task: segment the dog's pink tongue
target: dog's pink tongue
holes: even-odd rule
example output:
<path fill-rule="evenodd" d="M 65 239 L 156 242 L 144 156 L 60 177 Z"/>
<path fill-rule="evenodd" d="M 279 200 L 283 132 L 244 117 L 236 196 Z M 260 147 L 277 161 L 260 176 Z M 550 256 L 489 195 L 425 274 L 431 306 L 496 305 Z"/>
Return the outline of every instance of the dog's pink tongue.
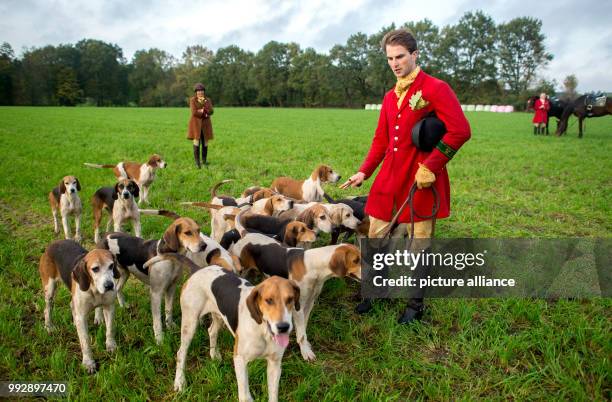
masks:
<path fill-rule="evenodd" d="M 273 337 L 275 342 L 280 346 L 284 348 L 285 348 L 288 346 L 289 342 L 289 336 L 287 333 L 283 333 L 283 334 L 274 335 Z"/>

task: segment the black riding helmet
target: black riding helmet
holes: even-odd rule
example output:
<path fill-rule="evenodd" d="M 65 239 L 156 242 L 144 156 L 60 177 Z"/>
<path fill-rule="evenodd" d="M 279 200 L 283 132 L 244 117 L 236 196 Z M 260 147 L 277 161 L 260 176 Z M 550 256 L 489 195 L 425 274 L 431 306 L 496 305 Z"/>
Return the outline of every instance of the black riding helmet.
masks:
<path fill-rule="evenodd" d="M 443 122 L 432 112 L 413 126 L 412 133 L 412 141 L 414 145 L 422 151 L 429 152 L 436 146 L 446 132 L 446 128 Z"/>

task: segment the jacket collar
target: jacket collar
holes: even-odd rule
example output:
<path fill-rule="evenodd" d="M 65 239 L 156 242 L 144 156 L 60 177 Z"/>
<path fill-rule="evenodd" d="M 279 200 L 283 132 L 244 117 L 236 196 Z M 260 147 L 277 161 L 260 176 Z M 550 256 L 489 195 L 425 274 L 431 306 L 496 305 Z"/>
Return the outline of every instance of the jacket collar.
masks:
<path fill-rule="evenodd" d="M 422 69 L 421 69 L 414 81 L 411 85 L 398 110 L 398 113 L 401 113 L 406 107 L 409 104 L 409 100 L 416 91 L 422 87 L 422 83 L 425 77 L 425 74 Z M 395 98 L 394 104 L 397 108 L 397 103 L 398 97 L 394 92 Z"/>

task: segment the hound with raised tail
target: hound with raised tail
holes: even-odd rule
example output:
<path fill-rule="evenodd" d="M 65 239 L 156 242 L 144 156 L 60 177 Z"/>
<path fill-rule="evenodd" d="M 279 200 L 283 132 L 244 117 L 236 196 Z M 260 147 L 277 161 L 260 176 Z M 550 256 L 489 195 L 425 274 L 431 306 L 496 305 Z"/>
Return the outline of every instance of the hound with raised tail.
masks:
<path fill-rule="evenodd" d="M 142 282 L 150 286 L 151 306 L 154 333 L 157 343 L 161 343 L 163 338 L 161 311 L 162 295 L 165 301 L 165 320 L 166 326 L 173 326 L 172 309 L 176 287 L 182 273 L 182 264 L 172 260 L 164 260 L 145 268 L 145 262 L 161 254 L 168 253 L 177 253 L 184 254 L 188 251 L 195 253 L 205 250 L 207 244 L 200 238 L 200 227 L 192 219 L 183 217 L 176 220 L 167 228 L 161 240 L 147 240 L 121 233 L 111 233 L 106 235 L 98 245 L 99 248 L 108 250 L 117 258 L 119 270 L 121 277 L 117 286 L 117 295 L 120 305 L 124 306 L 126 302 L 121 291 L 131 273 Z"/>
<path fill-rule="evenodd" d="M 133 179 L 138 185 L 142 192 L 142 196 L 139 203 L 145 202 L 149 202 L 148 198 L 149 188 L 152 184 L 155 178 L 156 170 L 166 168 L 168 164 L 157 154 L 153 154 L 146 163 L 128 162 L 130 161 L 120 162 L 116 165 L 110 164 L 102 164 L 84 163 L 86 166 L 96 168 L 112 168 L 116 178 L 118 179 L 122 178 Z"/>
<path fill-rule="evenodd" d="M 275 179 L 270 187 L 272 190 L 291 198 L 308 202 L 320 202 L 323 198 L 324 191 L 321 185 L 326 182 L 335 183 L 342 177 L 334 172 L 332 168 L 326 165 L 319 165 L 306 180 L 298 180 L 288 177 L 280 177 Z"/>
<path fill-rule="evenodd" d="M 50 244 L 40 258 L 39 271 L 45 296 L 45 308 L 44 312 L 45 326 L 49 334 L 54 328 L 52 321 L 52 307 L 58 281 L 62 280 L 70 291 L 72 296 L 70 305 L 82 352 L 82 364 L 89 373 L 93 373 L 97 367 L 93 358 L 88 334 L 87 315 L 92 309 L 99 307 L 103 309 L 106 329 L 106 350 L 113 353 L 116 349 L 116 344 L 114 336 L 114 303 L 116 296 L 116 286 L 115 282 L 119 275 L 114 257 L 109 251 L 96 249 L 89 252 L 72 240 L 59 240 Z"/>
<path fill-rule="evenodd" d="M 361 259 L 359 249 L 352 245 L 348 244 L 335 245 L 306 250 L 299 248 L 289 248 L 273 243 L 267 243 L 257 236 L 247 235 L 232 246 L 232 252 L 239 253 L 240 261 L 243 269 L 255 268 L 267 276 L 275 275 L 294 281 L 300 288 L 300 304 L 303 309 L 295 314 L 296 335 L 302 356 L 306 360 L 312 360 L 316 357 L 307 338 L 306 330 L 309 318 L 314 304 L 320 294 L 325 282 L 332 277 L 349 277 L 361 281 Z"/>
<path fill-rule="evenodd" d="M 272 277 L 254 287 L 247 281 L 217 266 L 211 266 L 196 272 L 185 282 L 181 295 L 181 344 L 177 354 L 177 362 L 174 389 L 180 392 L 185 386 L 186 382 L 184 373 L 188 349 L 193 338 L 201 317 L 210 313 L 213 321 L 208 329 L 210 341 L 210 355 L 212 359 L 221 359 L 217 346 L 218 332 L 224 323 L 234 337 L 233 360 L 238 386 L 239 401 L 253 401 L 249 389 L 247 364 L 257 358 L 266 358 L 267 365 L 268 401 L 278 401 L 278 395 L 282 358 L 289 341 L 289 335 L 292 330 L 292 319 L 300 308 L 300 290 L 296 284 L 284 278 Z"/>
<path fill-rule="evenodd" d="M 75 219 L 75 235 L 74 240 L 78 242 L 82 241 L 81 228 L 81 221 L 82 205 L 78 193 L 82 189 L 79 180 L 74 176 L 65 176 L 57 187 L 53 188 L 51 192 L 49 192 L 48 197 L 53 217 L 54 227 L 54 231 L 57 235 L 59 231 L 57 212 L 60 212 L 65 239 L 70 239 L 71 235 L 70 233 L 69 216 L 74 215 Z"/>

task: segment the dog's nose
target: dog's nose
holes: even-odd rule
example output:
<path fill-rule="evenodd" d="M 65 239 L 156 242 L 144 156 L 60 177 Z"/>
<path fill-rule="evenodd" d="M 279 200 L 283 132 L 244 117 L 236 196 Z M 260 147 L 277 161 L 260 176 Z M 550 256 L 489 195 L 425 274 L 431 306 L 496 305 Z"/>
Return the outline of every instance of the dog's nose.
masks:
<path fill-rule="evenodd" d="M 205 250 L 207 246 L 207 244 L 205 243 L 200 243 L 199 250 L 201 252 Z"/>
<path fill-rule="evenodd" d="M 289 201 L 289 207 L 290 209 L 293 208 L 294 204 L 294 201 Z"/>
<path fill-rule="evenodd" d="M 127 192 L 123 192 L 122 194 L 124 198 L 124 199 L 128 199 L 130 196 L 131 195 Z"/>
<path fill-rule="evenodd" d="M 290 328 L 290 324 L 285 322 L 281 322 L 276 325 L 277 329 L 279 333 L 284 333 L 288 332 L 289 328 Z"/>
<path fill-rule="evenodd" d="M 343 177 L 341 175 L 338 175 L 337 180 L 339 180 Z"/>
<path fill-rule="evenodd" d="M 75 193 L 77 191 L 73 188 L 71 188 L 70 192 L 73 193 Z"/>
<path fill-rule="evenodd" d="M 104 287 L 105 291 L 109 291 L 114 289 L 114 283 L 110 281 L 106 281 L 108 282 L 105 282 Z"/>

